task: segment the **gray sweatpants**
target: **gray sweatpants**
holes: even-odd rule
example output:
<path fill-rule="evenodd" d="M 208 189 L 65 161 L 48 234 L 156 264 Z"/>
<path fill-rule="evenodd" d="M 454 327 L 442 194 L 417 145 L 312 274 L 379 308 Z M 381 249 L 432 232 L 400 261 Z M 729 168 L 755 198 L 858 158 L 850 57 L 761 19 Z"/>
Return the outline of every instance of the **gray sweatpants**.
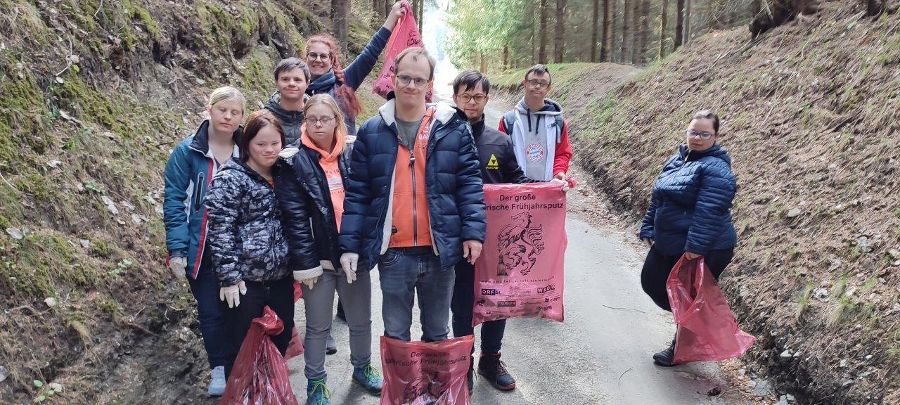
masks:
<path fill-rule="evenodd" d="M 351 363 L 356 368 L 363 367 L 371 361 L 371 280 L 369 271 L 359 271 L 354 282 L 349 285 L 343 271 L 325 270 L 312 289 L 301 283 L 306 317 L 306 331 L 304 343 L 305 373 L 307 379 L 321 379 L 327 376 L 324 365 L 326 354 L 326 340 L 330 334 L 333 317 L 334 294 L 337 291 L 343 306 L 349 328 Z"/>

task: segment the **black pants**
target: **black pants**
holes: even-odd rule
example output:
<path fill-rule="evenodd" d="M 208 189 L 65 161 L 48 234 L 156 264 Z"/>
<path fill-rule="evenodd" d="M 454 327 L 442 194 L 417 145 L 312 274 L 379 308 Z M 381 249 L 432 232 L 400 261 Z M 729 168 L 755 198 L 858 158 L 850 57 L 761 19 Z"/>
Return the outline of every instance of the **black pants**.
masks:
<path fill-rule="evenodd" d="M 261 316 L 265 306 L 269 306 L 284 323 L 284 329 L 282 333 L 271 337 L 271 339 L 283 356 L 290 342 L 294 323 L 293 279 L 289 277 L 281 280 L 262 282 L 245 281 L 247 289 L 246 295 L 240 295 L 240 305 L 235 308 L 228 308 L 227 303 L 222 302 L 225 322 L 226 347 L 225 372 L 229 376 L 241 346 L 248 332 L 253 319 Z"/>
<path fill-rule="evenodd" d="M 460 261 L 455 268 L 456 276 L 451 304 L 453 336 L 457 337 L 473 335 L 474 329 L 472 325 L 474 297 L 474 267 L 466 261 Z M 505 332 L 506 320 L 489 321 L 481 324 L 481 352 L 495 354 L 500 352 L 502 340 Z"/>
<path fill-rule="evenodd" d="M 680 254 L 676 256 L 666 255 L 660 252 L 653 246 L 649 251 L 645 260 L 641 274 L 641 282 L 644 292 L 661 308 L 667 311 L 671 311 L 669 300 L 666 289 L 666 282 L 672 269 L 680 258 Z M 706 264 L 717 281 L 734 256 L 733 248 L 727 250 L 713 250 L 708 252 L 704 259 Z"/>

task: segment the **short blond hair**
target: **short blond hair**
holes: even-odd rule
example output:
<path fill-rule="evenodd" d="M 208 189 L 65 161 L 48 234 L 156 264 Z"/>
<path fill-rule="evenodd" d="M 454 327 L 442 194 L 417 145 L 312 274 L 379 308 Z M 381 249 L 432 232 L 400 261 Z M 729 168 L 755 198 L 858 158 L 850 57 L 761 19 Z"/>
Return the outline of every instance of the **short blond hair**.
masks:
<path fill-rule="evenodd" d="M 429 64 L 430 72 L 428 80 L 433 80 L 436 63 L 436 61 L 428 52 L 425 48 L 419 47 L 409 47 L 400 52 L 395 59 L 395 63 L 396 71 L 400 69 L 398 67 L 401 61 L 407 57 L 411 57 L 415 62 L 421 57 L 425 58 Z"/>
<path fill-rule="evenodd" d="M 207 107 L 211 107 L 223 101 L 238 101 L 241 105 L 242 114 L 246 107 L 246 98 L 237 88 L 230 86 L 224 86 L 215 89 L 209 96 Z"/>

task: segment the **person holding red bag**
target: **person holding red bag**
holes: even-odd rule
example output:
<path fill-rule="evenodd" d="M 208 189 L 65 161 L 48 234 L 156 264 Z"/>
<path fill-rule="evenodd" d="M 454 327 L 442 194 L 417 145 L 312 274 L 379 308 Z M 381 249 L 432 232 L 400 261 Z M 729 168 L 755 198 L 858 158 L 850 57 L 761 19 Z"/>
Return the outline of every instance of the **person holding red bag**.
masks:
<path fill-rule="evenodd" d="M 680 145 L 677 153 L 666 162 L 654 185 L 650 202 L 638 236 L 650 247 L 641 274 L 642 288 L 661 309 L 671 311 L 666 282 L 673 267 L 683 255 L 688 260 L 703 259 L 714 277 L 718 279 L 732 259 L 737 238 L 731 215 L 731 209 L 737 189 L 736 180 L 731 168 L 731 158 L 725 148 L 718 144 L 720 119 L 712 110 L 702 110 L 693 115 L 685 134 L 685 144 Z M 675 365 L 674 358 L 675 342 L 674 338 L 669 347 L 653 355 L 654 364 L 666 367 Z"/>

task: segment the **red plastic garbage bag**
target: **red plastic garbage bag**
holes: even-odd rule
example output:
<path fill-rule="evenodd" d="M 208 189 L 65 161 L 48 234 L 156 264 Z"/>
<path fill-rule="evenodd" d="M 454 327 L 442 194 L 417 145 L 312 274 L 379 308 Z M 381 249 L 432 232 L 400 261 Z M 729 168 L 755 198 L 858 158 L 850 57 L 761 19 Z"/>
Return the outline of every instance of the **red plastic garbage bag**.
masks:
<path fill-rule="evenodd" d="M 304 349 L 303 343 L 296 326 L 292 331 L 291 339 L 285 355 L 285 359 L 290 359 L 303 353 Z M 302 290 L 298 281 L 294 281 L 293 288 L 294 286 L 294 301 L 295 303 L 302 298 Z"/>
<path fill-rule="evenodd" d="M 470 405 L 470 401 L 467 384 L 467 377 L 474 340 L 472 335 L 436 342 L 408 342 L 381 336 L 381 347 L 382 368 L 384 375 L 384 386 L 381 397 L 381 405 Z"/>
<path fill-rule="evenodd" d="M 281 334 L 284 326 L 282 321 L 270 307 L 265 307 L 262 316 L 253 320 L 249 330 L 243 342 L 227 383 L 225 392 L 221 400 L 220 404 L 289 405 L 294 405 L 298 403 L 290 385 L 288 369 L 285 361 L 274 344 L 268 336 Z"/>
<path fill-rule="evenodd" d="M 419 30 L 410 5 L 407 1 L 402 1 L 401 6 L 407 13 L 399 19 L 389 38 L 386 48 L 383 66 L 381 71 L 373 86 L 373 93 L 387 99 L 394 90 L 393 83 L 393 76 L 396 72 L 396 68 L 394 63 L 396 56 L 404 50 L 410 47 L 424 47 Z M 432 94 L 430 90 L 426 96 L 427 101 L 431 101 Z"/>
<path fill-rule="evenodd" d="M 740 330 L 735 317 L 728 304 L 717 282 L 702 258 L 689 260 L 682 256 L 671 272 L 667 280 L 667 292 L 677 327 L 674 363 L 678 364 L 696 361 L 718 361 L 743 355 L 755 343 L 755 337 Z"/>
<path fill-rule="evenodd" d="M 475 265 L 475 300 L 473 310 L 473 326 L 487 321 L 517 317 L 540 317 L 563 322 L 564 254 L 568 243 L 565 229 L 566 197 L 559 184 L 545 183 L 524 184 L 493 184 L 483 186 L 487 218 L 487 231 L 481 255 Z"/>

